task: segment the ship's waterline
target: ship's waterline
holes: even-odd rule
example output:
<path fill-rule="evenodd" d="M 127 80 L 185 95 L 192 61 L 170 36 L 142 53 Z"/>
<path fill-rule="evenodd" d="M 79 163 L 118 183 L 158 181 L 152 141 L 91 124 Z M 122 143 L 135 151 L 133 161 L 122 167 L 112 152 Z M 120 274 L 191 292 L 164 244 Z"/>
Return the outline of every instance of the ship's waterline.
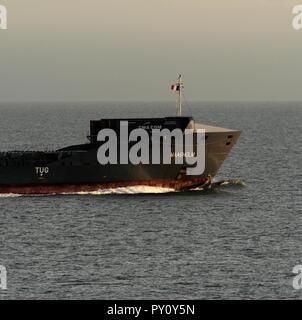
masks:
<path fill-rule="evenodd" d="M 53 194 L 72 193 L 89 192 L 93 192 L 107 189 L 128 187 L 135 186 L 144 186 L 149 187 L 164 188 L 174 190 L 181 190 L 189 188 L 193 188 L 198 186 L 205 185 L 206 183 L 211 181 L 210 178 L 205 178 L 201 179 L 194 179 L 185 181 L 175 180 L 150 180 L 134 181 L 124 181 L 108 182 L 100 184 L 69 184 L 47 185 L 43 184 L 37 185 L 6 186 L 0 186 L 0 193 L 7 194 L 46 194 L 44 195 Z"/>

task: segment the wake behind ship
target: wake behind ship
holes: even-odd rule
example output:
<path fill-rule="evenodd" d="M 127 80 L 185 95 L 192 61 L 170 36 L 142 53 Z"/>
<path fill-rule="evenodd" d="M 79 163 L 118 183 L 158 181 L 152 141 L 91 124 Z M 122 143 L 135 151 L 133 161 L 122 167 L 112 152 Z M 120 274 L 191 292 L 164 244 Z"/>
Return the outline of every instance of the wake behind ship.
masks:
<path fill-rule="evenodd" d="M 181 116 L 181 77 L 178 83 L 171 88 L 178 92 L 178 117 L 152 118 L 110 119 L 90 120 L 90 127 L 89 142 L 83 144 L 70 146 L 51 152 L 38 151 L 32 152 L 22 151 L 0 152 L 0 193 L 31 194 L 46 194 L 88 192 L 104 189 L 139 185 L 172 188 L 178 190 L 186 189 L 207 184 L 216 174 L 240 135 L 240 131 L 204 125 L 195 123 L 194 118 Z M 187 169 L 190 165 L 173 163 L 169 164 L 162 163 L 156 164 L 110 164 L 102 165 L 98 162 L 97 153 L 101 143 L 97 138 L 99 131 L 105 129 L 114 129 L 118 134 L 121 121 L 128 121 L 129 129 L 143 128 L 149 132 L 153 128 L 174 130 L 179 128 L 184 134 L 186 129 L 192 129 L 194 133 L 199 129 L 205 129 L 205 169 L 203 173 L 195 176 L 187 175 Z M 172 144 L 172 151 L 176 149 Z"/>

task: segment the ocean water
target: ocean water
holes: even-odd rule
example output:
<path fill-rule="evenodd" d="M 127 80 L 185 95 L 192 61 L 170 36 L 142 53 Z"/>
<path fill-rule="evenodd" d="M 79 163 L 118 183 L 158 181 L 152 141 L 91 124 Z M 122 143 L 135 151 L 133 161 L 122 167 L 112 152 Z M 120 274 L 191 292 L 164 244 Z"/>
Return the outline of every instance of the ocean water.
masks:
<path fill-rule="evenodd" d="M 302 103 L 203 103 L 190 103 L 190 108 L 186 108 L 186 114 L 193 114 L 197 121 L 208 124 L 243 130 L 241 137 L 222 167 L 216 179 L 230 182 L 207 191 L 199 190 L 176 192 L 156 188 L 140 187 L 113 189 L 92 193 L 43 196 L 24 196 L 4 195 L 0 196 L 0 264 L 7 268 L 7 290 L 0 290 L 0 299 L 302 299 L 302 290 L 293 290 L 293 267 L 302 263 L 302 158 Z M 133 117 L 173 115 L 175 111 L 173 104 L 165 103 L 102 103 L 49 104 L 0 104 L 0 150 L 50 150 L 73 144 L 85 142 L 90 119 L 106 117 Z"/>

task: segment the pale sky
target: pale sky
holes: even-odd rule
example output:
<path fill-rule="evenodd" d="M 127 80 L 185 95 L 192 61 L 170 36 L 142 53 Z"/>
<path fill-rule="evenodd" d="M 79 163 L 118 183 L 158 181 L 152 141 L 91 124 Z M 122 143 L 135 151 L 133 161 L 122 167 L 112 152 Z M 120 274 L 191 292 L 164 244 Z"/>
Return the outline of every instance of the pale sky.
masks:
<path fill-rule="evenodd" d="M 110 100 L 125 101 L 137 100 L 146 101 L 173 101 L 174 97 L 169 88 L 179 73 L 183 73 L 186 100 L 203 101 L 273 101 L 302 100 L 302 30 L 296 31 L 292 28 L 292 9 L 300 0 L 101 0 L 0 0 L 0 4 L 6 6 L 8 11 L 8 30 L 0 30 L 0 102 L 13 101 L 106 101 Z"/>

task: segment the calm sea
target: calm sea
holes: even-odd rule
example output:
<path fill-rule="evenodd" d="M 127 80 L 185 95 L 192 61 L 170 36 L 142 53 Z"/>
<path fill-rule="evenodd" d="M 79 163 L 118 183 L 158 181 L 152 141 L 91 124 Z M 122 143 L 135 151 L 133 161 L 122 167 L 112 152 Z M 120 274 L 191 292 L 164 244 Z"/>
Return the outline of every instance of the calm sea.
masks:
<path fill-rule="evenodd" d="M 192 114 L 201 123 L 243 130 L 242 135 L 215 180 L 241 179 L 206 192 L 202 191 L 164 193 L 160 190 L 140 189 L 109 191 L 104 194 L 37 196 L 0 196 L 0 264 L 7 268 L 7 291 L 0 290 L 0 299 L 205 299 L 302 299 L 302 291 L 293 290 L 293 267 L 302 263 L 302 104 L 288 103 L 192 103 L 185 114 Z M 0 150 L 33 150 L 56 149 L 64 146 L 85 142 L 90 120 L 105 117 L 140 117 L 174 115 L 174 104 L 162 103 L 79 103 L 75 104 L 0 104 Z"/>

